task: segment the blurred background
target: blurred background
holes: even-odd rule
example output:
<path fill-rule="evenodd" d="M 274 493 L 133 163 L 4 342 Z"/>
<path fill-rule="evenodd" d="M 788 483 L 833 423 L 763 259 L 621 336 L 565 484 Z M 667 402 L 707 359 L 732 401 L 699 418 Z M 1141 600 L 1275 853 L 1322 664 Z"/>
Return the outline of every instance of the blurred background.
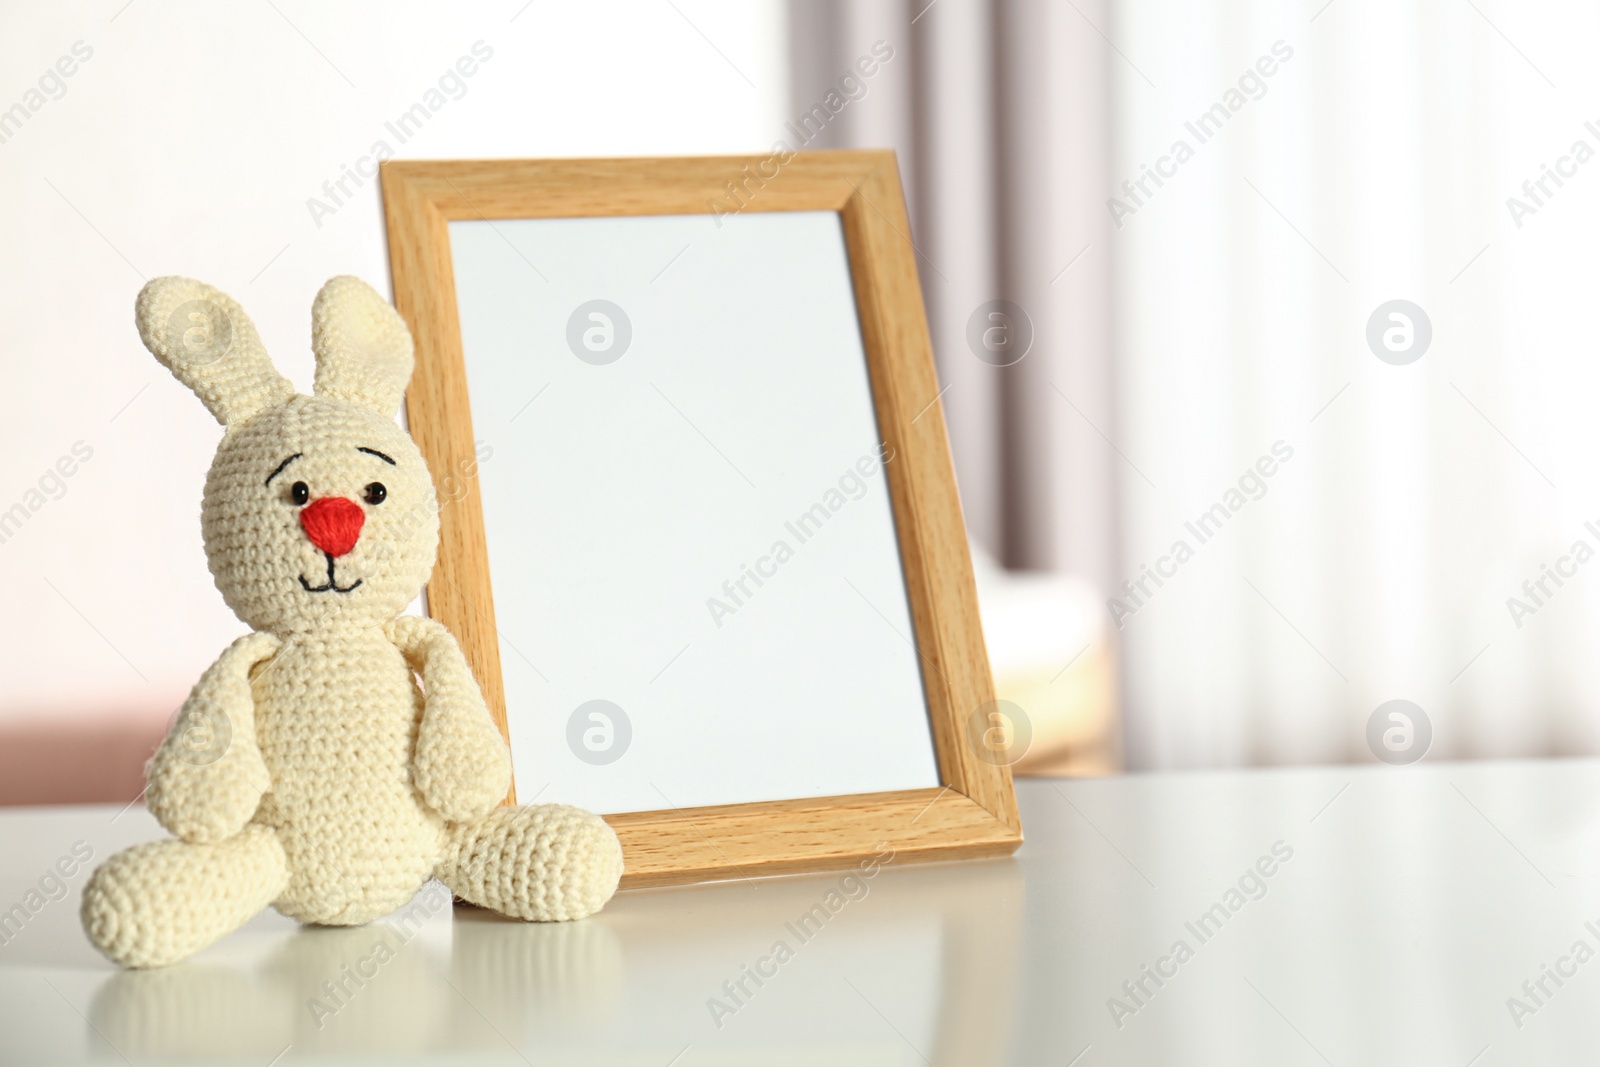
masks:
<path fill-rule="evenodd" d="M 144 761 L 194 679 L 241 629 L 211 585 L 201 549 L 197 502 L 220 428 L 142 349 L 132 325 L 132 298 L 147 277 L 178 272 L 208 279 L 241 300 L 286 375 L 309 387 L 308 298 L 329 275 L 354 272 L 383 287 L 389 273 L 372 158 L 380 141 L 397 158 L 766 153 L 773 147 L 893 147 L 899 155 L 998 685 L 1034 725 L 1019 772 L 1068 773 L 1375 760 L 1367 722 L 1385 701 L 1412 701 L 1440 759 L 1600 752 L 1600 511 L 1592 485 L 1597 375 L 1588 311 L 1597 279 L 1600 119 L 1588 46 L 1600 29 L 1600 11 L 1577 3 L 1172 0 L 636 0 L 577 5 L 535 0 L 450 5 L 113 1 L 0 8 L 0 181 L 7 221 L 0 257 L 0 590 L 0 803 L 133 798 Z"/>

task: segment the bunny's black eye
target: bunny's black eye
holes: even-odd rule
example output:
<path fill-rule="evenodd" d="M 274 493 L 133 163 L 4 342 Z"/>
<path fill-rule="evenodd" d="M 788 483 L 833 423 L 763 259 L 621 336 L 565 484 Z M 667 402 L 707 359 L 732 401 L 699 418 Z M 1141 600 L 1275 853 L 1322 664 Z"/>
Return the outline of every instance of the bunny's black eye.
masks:
<path fill-rule="evenodd" d="M 386 487 L 380 482 L 369 483 L 364 492 L 364 498 L 369 505 L 380 505 L 386 499 L 387 493 Z"/>
<path fill-rule="evenodd" d="M 292 484 L 290 492 L 292 501 L 296 506 L 303 506 L 309 501 L 309 487 L 304 481 L 297 481 Z"/>

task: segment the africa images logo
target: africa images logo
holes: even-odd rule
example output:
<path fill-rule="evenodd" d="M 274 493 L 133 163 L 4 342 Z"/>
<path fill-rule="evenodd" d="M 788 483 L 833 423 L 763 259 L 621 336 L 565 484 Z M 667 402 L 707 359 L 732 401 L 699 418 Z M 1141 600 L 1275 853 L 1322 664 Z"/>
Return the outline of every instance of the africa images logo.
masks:
<path fill-rule="evenodd" d="M 1368 747 L 1379 760 L 1394 766 L 1408 765 L 1422 759 L 1431 746 L 1432 730 L 1430 719 L 1419 705 L 1405 699 L 1393 699 L 1379 705 L 1369 716 L 1365 731 Z"/>

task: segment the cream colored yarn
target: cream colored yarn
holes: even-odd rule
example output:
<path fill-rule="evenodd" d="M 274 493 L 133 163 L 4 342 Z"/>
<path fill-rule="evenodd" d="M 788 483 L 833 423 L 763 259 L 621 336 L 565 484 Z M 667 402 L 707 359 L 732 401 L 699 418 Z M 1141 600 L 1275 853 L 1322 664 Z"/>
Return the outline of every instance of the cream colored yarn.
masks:
<path fill-rule="evenodd" d="M 623 865 L 617 837 L 600 817 L 565 805 L 499 808 L 510 781 L 509 755 L 455 638 L 436 621 L 397 614 L 416 596 L 432 569 L 438 538 L 438 504 L 422 454 L 393 420 L 412 368 L 412 342 L 401 318 L 369 287 L 354 277 L 333 278 L 313 306 L 314 396 L 300 396 L 272 366 L 249 319 L 230 297 L 194 280 L 172 277 L 152 280 L 139 294 L 136 319 L 146 347 L 202 400 L 226 429 L 204 487 L 202 529 L 211 571 L 226 602 L 255 632 L 234 642 L 198 682 L 149 767 L 148 807 L 175 837 L 119 852 L 97 870 L 85 890 L 81 917 L 90 940 L 112 961 L 135 968 L 177 962 L 231 932 L 268 904 L 303 922 L 352 926 L 395 911 L 432 876 L 469 901 L 526 920 L 575 920 L 598 910 L 614 893 Z M 302 527 L 294 484 L 305 483 L 310 501 L 337 496 L 359 504 L 365 517 L 354 548 L 335 558 L 316 546 Z M 374 481 L 388 490 L 380 503 L 366 498 Z"/>

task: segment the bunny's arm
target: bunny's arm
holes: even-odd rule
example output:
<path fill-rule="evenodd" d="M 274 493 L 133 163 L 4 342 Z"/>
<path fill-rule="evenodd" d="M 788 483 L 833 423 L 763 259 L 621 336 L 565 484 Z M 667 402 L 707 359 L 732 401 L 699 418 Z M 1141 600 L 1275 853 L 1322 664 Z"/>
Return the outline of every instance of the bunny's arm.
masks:
<path fill-rule="evenodd" d="M 425 802 L 449 821 L 465 821 L 489 813 L 506 797 L 511 783 L 510 753 L 488 710 L 479 687 L 453 635 L 439 622 L 418 616 L 402 616 L 389 623 L 385 631 L 422 679 L 425 703 L 413 761 L 414 780 Z"/>
<path fill-rule="evenodd" d="M 161 824 L 175 836 L 193 843 L 217 842 L 239 833 L 253 816 L 271 780 L 256 741 L 254 700 L 251 688 L 252 669 L 278 652 L 280 641 L 268 633 L 253 633 L 236 640 L 200 678 L 185 702 L 177 720 L 148 765 L 146 803 Z"/>

